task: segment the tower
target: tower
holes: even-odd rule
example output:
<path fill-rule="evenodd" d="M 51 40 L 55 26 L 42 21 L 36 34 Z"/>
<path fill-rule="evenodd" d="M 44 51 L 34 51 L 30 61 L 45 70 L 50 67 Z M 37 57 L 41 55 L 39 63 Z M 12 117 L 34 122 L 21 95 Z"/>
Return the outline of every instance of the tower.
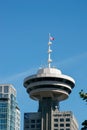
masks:
<path fill-rule="evenodd" d="M 24 130 L 74 130 L 78 130 L 78 124 L 72 112 L 70 111 L 64 112 L 60 112 L 59 107 L 59 102 L 64 100 L 68 98 L 73 89 L 75 85 L 75 82 L 73 78 L 69 76 L 62 74 L 62 72 L 58 69 L 51 67 L 51 61 L 52 63 L 51 57 L 51 53 L 52 51 L 50 47 L 54 38 L 49 35 L 48 50 L 48 67 L 46 68 L 42 68 L 38 70 L 37 74 L 33 75 L 30 76 L 24 79 L 24 86 L 26 89 L 26 90 L 30 97 L 31 98 L 35 100 L 38 100 L 39 104 L 38 112 L 34 113 L 25 113 L 24 116 Z"/>
<path fill-rule="evenodd" d="M 16 91 L 14 87 L 12 86 L 14 85 L 8 84 L 0 84 L 0 130 L 20 130 L 20 110 L 17 103 L 16 98 Z"/>

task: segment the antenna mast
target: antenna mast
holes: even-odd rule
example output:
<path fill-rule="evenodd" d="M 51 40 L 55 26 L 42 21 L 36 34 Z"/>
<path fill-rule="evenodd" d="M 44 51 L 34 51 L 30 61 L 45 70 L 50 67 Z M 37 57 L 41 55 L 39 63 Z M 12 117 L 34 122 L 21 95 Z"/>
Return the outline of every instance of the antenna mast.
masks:
<path fill-rule="evenodd" d="M 51 55 L 52 49 L 51 51 L 50 47 L 52 43 L 51 41 L 55 39 L 52 37 L 51 36 L 49 32 L 49 36 L 48 49 L 48 68 L 52 67 L 51 66 L 51 63 L 52 61 L 50 57 L 51 57 Z"/>

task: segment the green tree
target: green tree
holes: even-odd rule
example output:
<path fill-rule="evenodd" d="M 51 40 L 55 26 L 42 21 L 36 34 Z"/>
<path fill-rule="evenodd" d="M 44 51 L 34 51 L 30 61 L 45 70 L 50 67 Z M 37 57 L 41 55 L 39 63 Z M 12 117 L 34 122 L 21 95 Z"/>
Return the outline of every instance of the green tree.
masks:
<path fill-rule="evenodd" d="M 87 102 L 87 93 L 83 92 L 83 91 L 82 89 L 79 93 L 80 97 L 86 102 Z M 84 126 L 80 129 L 83 130 L 87 130 L 87 120 L 86 120 L 82 122 L 82 126 Z"/>

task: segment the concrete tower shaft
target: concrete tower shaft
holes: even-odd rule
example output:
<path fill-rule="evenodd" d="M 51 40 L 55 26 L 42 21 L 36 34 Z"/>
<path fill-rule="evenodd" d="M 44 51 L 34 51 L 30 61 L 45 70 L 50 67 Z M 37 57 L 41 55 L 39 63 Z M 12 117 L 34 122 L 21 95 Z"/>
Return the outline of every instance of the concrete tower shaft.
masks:
<path fill-rule="evenodd" d="M 51 67 L 52 60 L 51 57 L 52 50 L 51 49 L 52 42 L 54 39 L 49 33 L 48 51 L 48 67 L 39 69 L 37 73 L 33 75 L 29 76 L 24 79 L 24 83 L 23 83 L 26 90 L 30 97 L 31 98 L 35 100 L 38 100 L 39 103 L 38 112 L 34 113 L 25 114 L 25 129 L 23 130 L 28 130 L 29 127 L 29 130 L 50 130 L 74 130 L 78 130 L 78 125 L 77 123 L 72 116 L 73 115 L 69 112 L 60 112 L 59 107 L 60 109 L 59 105 L 60 101 L 62 101 L 68 98 L 70 93 L 71 93 L 75 85 L 75 82 L 73 78 L 69 76 L 62 74 L 62 72 L 58 69 Z"/>
<path fill-rule="evenodd" d="M 37 73 L 37 74 L 30 76 L 24 79 L 24 85 L 28 93 L 32 99 L 37 100 L 42 100 L 44 98 L 52 98 L 52 100 L 57 100 L 59 102 L 66 99 L 67 97 L 68 99 L 68 97 L 75 85 L 75 83 L 74 78 L 73 80 L 70 76 L 64 75 L 62 74 L 61 71 L 55 68 L 41 68 L 43 69 L 39 69 Z"/>

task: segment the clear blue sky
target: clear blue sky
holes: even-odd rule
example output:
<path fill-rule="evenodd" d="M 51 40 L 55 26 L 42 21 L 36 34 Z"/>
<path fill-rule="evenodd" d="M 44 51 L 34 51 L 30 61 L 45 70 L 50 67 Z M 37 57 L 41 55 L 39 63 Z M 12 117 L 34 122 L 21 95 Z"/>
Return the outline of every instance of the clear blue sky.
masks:
<path fill-rule="evenodd" d="M 53 49 L 52 57 L 53 61 L 52 65 L 55 66 L 62 71 L 62 73 L 72 76 L 76 80 L 76 85 L 68 99 L 60 104 L 60 110 L 72 110 L 77 119 L 81 128 L 81 122 L 85 119 L 87 119 L 87 107 L 86 103 L 79 98 L 79 91 L 82 89 L 87 92 L 87 0 L 24 0 L 26 1 L 20 0 L 0 0 L 0 83 L 9 83 L 13 84 L 17 91 L 17 99 L 20 107 L 21 113 L 21 130 L 23 130 L 23 116 L 24 112 L 37 111 L 38 103 L 34 101 L 29 98 L 23 85 L 23 81 L 25 77 L 32 74 L 32 73 L 36 73 L 39 67 L 47 65 L 48 33 L 55 37 L 55 39 L 52 45 L 52 51 Z"/>

